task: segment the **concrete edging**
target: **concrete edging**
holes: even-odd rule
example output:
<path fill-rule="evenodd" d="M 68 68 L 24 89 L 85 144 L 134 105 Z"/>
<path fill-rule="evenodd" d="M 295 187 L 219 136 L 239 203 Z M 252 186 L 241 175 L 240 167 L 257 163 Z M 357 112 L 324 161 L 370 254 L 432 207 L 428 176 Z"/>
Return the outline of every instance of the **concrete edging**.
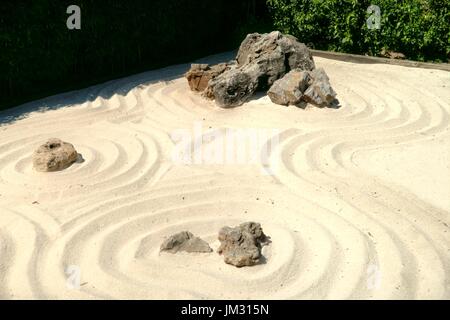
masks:
<path fill-rule="evenodd" d="M 326 51 L 318 50 L 311 50 L 313 56 L 322 57 L 324 58 L 356 63 L 386 64 L 403 66 L 408 67 L 422 68 L 429 69 L 434 69 L 446 71 L 450 71 L 450 64 L 446 63 L 434 63 L 422 62 L 407 60 L 392 59 L 377 57 L 343 53 Z"/>

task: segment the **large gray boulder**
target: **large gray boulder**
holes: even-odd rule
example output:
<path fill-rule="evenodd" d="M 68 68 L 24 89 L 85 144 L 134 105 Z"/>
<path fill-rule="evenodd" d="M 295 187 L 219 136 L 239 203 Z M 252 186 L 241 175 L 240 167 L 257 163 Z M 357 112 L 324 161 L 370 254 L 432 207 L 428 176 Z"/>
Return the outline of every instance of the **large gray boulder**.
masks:
<path fill-rule="evenodd" d="M 309 70 L 313 70 L 315 66 L 313 58 L 307 47 L 292 36 L 284 35 L 277 31 L 266 34 L 259 34 L 257 33 L 249 34 L 240 46 L 236 59 L 238 65 L 236 69 L 229 70 L 222 73 L 213 80 L 209 82 L 208 86 L 212 88 L 217 104 L 222 107 L 228 107 L 239 106 L 245 102 L 257 91 L 265 90 L 269 89 L 276 80 L 282 77 L 292 69 Z M 243 88 L 237 89 L 235 84 L 239 84 Z M 236 75 L 239 73 L 243 74 L 242 76 Z"/>
<path fill-rule="evenodd" d="M 198 237 L 195 237 L 191 232 L 187 231 L 183 231 L 178 233 L 171 236 L 162 243 L 160 247 L 160 251 L 163 251 L 172 253 L 176 253 L 180 251 L 191 252 L 196 252 L 205 253 L 212 252 L 212 250 L 207 242 Z"/>
<path fill-rule="evenodd" d="M 278 31 L 274 31 L 266 34 L 253 33 L 248 35 L 241 44 L 236 59 L 239 66 L 244 67 L 256 63 L 261 67 L 261 71 L 267 76 L 267 85 L 270 86 L 276 80 L 292 69 L 311 70 L 315 69 L 315 64 L 311 53 L 305 44 L 301 43 L 294 36 L 288 35 L 284 35 Z"/>
<path fill-rule="evenodd" d="M 229 227 L 223 227 L 219 232 L 218 240 L 222 243 L 218 249 L 218 253 L 223 255 L 225 263 L 233 265 L 237 267 L 250 266 L 260 263 L 262 257 L 261 252 L 262 246 L 268 243 L 268 238 L 264 233 L 259 223 L 251 222 L 247 222 L 233 228 Z"/>
<path fill-rule="evenodd" d="M 36 171 L 44 172 L 48 172 L 59 171 L 68 168 L 72 164 L 78 159 L 78 154 L 73 145 L 56 138 L 50 138 L 46 143 L 42 145 L 33 153 L 32 158 L 33 166 Z"/>

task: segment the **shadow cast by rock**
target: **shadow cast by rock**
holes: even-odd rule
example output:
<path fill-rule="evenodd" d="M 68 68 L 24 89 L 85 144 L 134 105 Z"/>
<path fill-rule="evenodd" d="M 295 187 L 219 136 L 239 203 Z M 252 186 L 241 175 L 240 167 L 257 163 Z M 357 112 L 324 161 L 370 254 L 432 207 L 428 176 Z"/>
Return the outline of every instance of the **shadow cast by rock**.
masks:
<path fill-rule="evenodd" d="M 256 101 L 267 96 L 267 92 L 265 91 L 258 91 L 254 93 L 246 102 L 247 103 L 254 101 Z"/>
<path fill-rule="evenodd" d="M 84 159 L 82 154 L 78 153 L 77 155 L 77 159 L 76 159 L 75 163 L 80 164 L 85 162 L 85 159 Z"/>
<path fill-rule="evenodd" d="M 339 100 L 337 98 L 330 104 L 331 105 L 327 108 L 338 109 L 342 107 Z"/>

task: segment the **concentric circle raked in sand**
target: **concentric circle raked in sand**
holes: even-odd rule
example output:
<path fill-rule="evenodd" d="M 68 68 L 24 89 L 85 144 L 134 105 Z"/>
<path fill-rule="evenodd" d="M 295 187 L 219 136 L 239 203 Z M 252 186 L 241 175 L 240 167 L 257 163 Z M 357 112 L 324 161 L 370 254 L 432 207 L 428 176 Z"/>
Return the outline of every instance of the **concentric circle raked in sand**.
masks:
<path fill-rule="evenodd" d="M 341 103 L 341 108 L 331 109 L 285 107 L 272 104 L 267 97 L 260 95 L 239 108 L 221 109 L 191 91 L 182 75 L 189 66 L 176 66 L 109 83 L 48 101 L 48 105 L 70 106 L 31 115 L 0 127 L 0 298 L 94 298 L 163 299 L 167 298 L 284 299 L 387 299 L 424 298 L 449 299 L 450 241 L 450 205 L 444 196 L 450 192 L 450 175 L 449 72 L 384 65 L 361 65 L 316 58 L 316 65 L 325 69 Z M 194 134 L 186 150 L 199 146 L 192 156 L 216 147 L 232 158 L 241 151 L 221 143 L 228 130 L 243 130 L 251 134 L 260 130 L 272 130 L 266 141 L 260 141 L 258 148 L 268 147 L 267 161 L 209 163 L 207 158 L 200 161 L 176 162 L 173 149 L 180 148 L 176 133 Z M 223 257 L 215 252 L 219 245 L 217 235 L 220 227 L 237 225 L 246 221 L 258 221 L 272 242 L 263 248 L 264 262 L 252 267 L 236 268 L 223 262 Z M 32 170 L 31 153 L 49 137 L 56 137 L 73 144 L 83 158 L 64 171 L 38 174 Z M 185 229 L 207 241 L 215 251 L 209 254 L 159 253 L 159 246 L 167 236 Z M 205 61 L 229 60 L 228 56 L 222 55 Z"/>
<path fill-rule="evenodd" d="M 350 281 L 355 288 L 365 287 L 365 281 L 354 277 L 354 270 L 363 269 L 367 261 L 364 237 L 352 225 L 321 208 L 304 203 L 297 203 L 295 209 L 289 204 L 293 202 L 285 197 L 283 201 L 272 204 L 272 197 L 280 198 L 278 188 L 263 190 L 244 185 L 239 191 L 230 186 L 214 186 L 208 190 L 202 189 L 185 193 L 184 199 L 161 190 L 155 190 L 159 195 L 150 198 L 140 195 L 125 198 L 79 213 L 79 217 L 62 224 L 57 239 L 39 247 L 39 256 L 47 258 L 35 261 L 44 272 L 36 276 L 46 286 L 38 293 L 43 297 L 53 297 L 63 293 L 71 297 L 124 298 L 137 293 L 148 298 L 215 297 L 262 298 L 269 293 L 275 298 L 293 298 L 315 296 L 311 289 L 319 284 L 323 299 L 332 294 L 340 278 L 345 289 Z M 243 219 L 258 220 L 265 226 L 264 231 L 271 236 L 271 243 L 263 249 L 265 261 L 256 267 L 240 269 L 224 264 L 223 258 L 215 253 L 207 254 L 182 254 L 176 255 L 159 253 L 159 245 L 167 235 L 182 230 L 189 230 L 209 242 L 214 249 L 218 248 L 217 231 L 221 226 L 238 224 Z M 66 269 L 71 266 L 77 266 L 81 272 L 83 284 L 79 290 L 70 290 L 67 286 Z M 347 237 L 338 235 L 324 225 L 325 220 L 333 221 L 333 226 L 362 240 L 356 243 Z M 193 288 L 191 281 L 193 277 L 199 282 Z M 252 200 L 248 200 L 248 194 L 259 195 Z M 176 188 L 173 184 L 171 190 L 181 191 L 182 185 Z M 171 207 L 163 209 L 165 203 L 172 203 Z M 335 279 L 331 286 L 325 279 Z M 346 252 L 341 248 L 351 248 L 352 252 Z M 228 213 L 231 206 L 234 214 Z M 301 212 L 315 212 L 310 215 Z M 343 294 L 350 294 L 348 289 Z"/>
<path fill-rule="evenodd" d="M 99 193 L 106 194 L 110 197 L 137 190 L 142 186 L 149 183 L 157 174 L 158 169 L 164 161 L 154 136 L 159 134 L 150 130 L 146 132 L 138 131 L 137 126 L 119 125 L 103 122 L 88 126 L 77 128 L 52 130 L 48 128 L 42 129 L 40 133 L 32 132 L 28 135 L 22 130 L 8 130 L 2 137 L 0 161 L 0 192 L 6 200 L 14 202 L 35 202 L 44 203 L 48 202 L 67 203 L 82 201 Z M 67 169 L 56 172 L 39 172 L 34 169 L 32 163 L 32 153 L 40 145 L 52 137 L 58 137 L 73 144 L 79 154 L 78 160 Z M 170 139 L 159 139 L 164 143 L 170 143 Z"/>

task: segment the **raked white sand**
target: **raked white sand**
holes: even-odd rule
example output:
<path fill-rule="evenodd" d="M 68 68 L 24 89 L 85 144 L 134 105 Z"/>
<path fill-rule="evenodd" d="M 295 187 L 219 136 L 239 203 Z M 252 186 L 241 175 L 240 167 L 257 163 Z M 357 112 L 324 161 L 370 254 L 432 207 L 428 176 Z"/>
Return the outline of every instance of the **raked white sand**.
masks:
<path fill-rule="evenodd" d="M 325 69 L 342 105 L 340 109 L 299 108 L 278 106 L 262 95 L 239 108 L 222 109 L 191 91 L 182 75 L 189 65 L 175 66 L 111 82 L 84 90 L 38 101 L 0 115 L 3 120 L 9 115 L 43 106 L 54 110 L 33 113 L 0 126 L 0 299 L 32 298 L 104 298 L 151 299 L 180 298 L 331 299 L 450 299 L 450 72 L 376 64 L 358 64 L 315 58 L 316 64 Z M 217 232 L 223 225 L 235 225 L 250 219 L 260 223 L 273 242 L 263 250 L 266 262 L 257 266 L 239 269 L 225 264 L 219 254 L 159 254 L 159 245 L 167 235 L 186 229 L 210 242 L 214 249 L 218 248 Z M 225 128 L 243 129 L 251 140 L 250 133 L 274 130 L 276 143 L 270 145 L 267 162 L 220 163 L 212 164 L 206 158 L 188 165 L 173 160 L 176 133 L 196 131 L 200 125 L 205 139 L 198 149 L 207 153 L 224 139 L 207 137 L 210 132 L 223 133 Z M 32 151 L 52 136 L 73 143 L 85 160 L 60 173 L 37 173 L 31 168 Z M 229 53 L 202 60 L 215 62 L 231 59 Z M 237 148 L 225 147 L 225 155 L 242 154 Z"/>

